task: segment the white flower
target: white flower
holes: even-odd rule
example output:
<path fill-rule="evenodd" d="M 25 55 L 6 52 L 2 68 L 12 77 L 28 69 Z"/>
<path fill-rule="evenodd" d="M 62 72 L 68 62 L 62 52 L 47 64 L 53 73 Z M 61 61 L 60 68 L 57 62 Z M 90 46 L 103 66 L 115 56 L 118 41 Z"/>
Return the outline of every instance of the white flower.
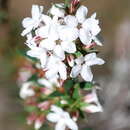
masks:
<path fill-rule="evenodd" d="M 67 41 L 61 41 L 59 40 L 55 41 L 50 38 L 48 39 L 46 39 L 41 42 L 40 45 L 41 48 L 44 48 L 51 51 L 57 56 L 61 59 L 64 60 L 65 58 L 65 52 L 69 53 L 73 53 L 76 52 L 76 47 L 75 43 L 70 41 L 71 42 Z"/>
<path fill-rule="evenodd" d="M 39 83 L 43 85 L 47 88 L 51 90 L 55 89 L 53 88 L 54 86 L 59 87 L 60 85 L 58 81 L 58 77 L 60 76 L 56 75 L 55 76 L 49 79 L 42 78 L 38 80 L 38 84 Z"/>
<path fill-rule="evenodd" d="M 64 3 L 59 3 L 61 4 L 54 4 L 50 10 L 49 9 L 49 13 L 53 15 L 54 16 L 60 17 L 64 17 L 65 13 L 64 7 Z"/>
<path fill-rule="evenodd" d="M 76 123 L 72 120 L 68 112 L 63 111 L 62 109 L 54 105 L 53 106 L 52 104 L 51 109 L 52 112 L 47 115 L 47 119 L 52 122 L 55 123 L 57 123 L 55 129 L 56 130 L 65 130 L 66 126 L 67 127 L 72 130 L 78 130 L 78 127 Z"/>
<path fill-rule="evenodd" d="M 45 39 L 46 38 L 50 38 L 54 40 L 57 40 L 59 38 L 58 34 L 58 30 L 57 29 L 58 25 L 57 21 L 56 21 L 52 18 L 46 15 L 42 15 L 42 18 L 41 18 L 44 24 L 39 28 L 36 30 L 36 35 L 41 37 Z"/>
<path fill-rule="evenodd" d="M 31 47 L 31 50 L 27 51 L 27 54 L 28 56 L 36 58 L 40 60 L 42 68 L 44 68 L 46 64 L 47 60 L 47 54 L 46 50 L 38 47 L 29 46 Z"/>
<path fill-rule="evenodd" d="M 24 36 L 32 31 L 32 29 L 34 29 L 38 27 L 41 21 L 41 19 L 40 19 L 42 15 L 43 7 L 44 6 L 33 5 L 32 8 L 32 18 L 28 17 L 23 19 L 22 24 L 25 29 L 22 33 L 21 35 Z"/>
<path fill-rule="evenodd" d="M 66 66 L 61 60 L 61 59 L 53 55 L 51 55 L 48 59 L 48 64 L 47 62 L 46 68 L 47 72 L 45 74 L 46 78 L 49 79 L 53 78 L 53 77 L 57 76 L 57 73 L 59 75 L 60 79 L 66 80 L 67 77 Z"/>
<path fill-rule="evenodd" d="M 36 95 L 35 94 L 34 90 L 30 87 L 32 84 L 32 82 L 26 82 L 25 84 L 24 82 L 20 90 L 20 97 L 24 99 L 26 99 L 28 97 Z"/>
<path fill-rule="evenodd" d="M 25 29 L 22 33 L 21 35 L 24 36 L 32 31 L 32 29 L 34 29 L 38 27 L 41 21 L 41 19 L 40 19 L 42 15 L 43 7 L 44 6 L 33 5 L 32 8 L 32 18 L 28 17 L 23 19 L 22 24 Z"/>
<path fill-rule="evenodd" d="M 60 32 L 62 31 L 61 30 L 63 31 L 63 29 L 60 25 L 56 24 L 55 23 L 53 20 L 52 18 L 50 24 L 44 24 L 46 25 L 40 28 L 36 31 L 36 35 L 41 37 L 45 39 L 41 41 L 39 45 L 39 47 L 44 48 L 47 50 L 52 51 L 53 51 L 54 54 L 59 57 L 63 60 L 65 59 L 65 52 L 69 53 L 73 53 L 76 52 L 76 46 L 74 42 L 72 41 L 76 39 L 72 37 L 70 37 L 72 36 L 64 32 Z M 50 19 L 47 17 L 46 17 L 45 19 Z M 50 20 L 46 20 L 48 21 Z M 64 35 L 65 34 L 67 35 Z M 67 38 L 64 38 L 65 37 Z"/>
<path fill-rule="evenodd" d="M 94 37 L 96 37 L 96 36 L 101 30 L 98 24 L 99 24 L 99 21 L 95 19 L 96 17 L 96 13 L 94 14 L 89 18 L 87 18 L 88 9 L 84 6 L 80 6 L 77 11 L 76 14 L 76 16 L 69 15 L 65 17 L 65 22 L 67 25 L 67 26 L 71 28 L 70 33 L 74 33 L 75 31 L 75 35 L 77 34 L 76 30 L 79 30 L 79 37 L 81 41 L 84 45 L 89 45 L 92 41 L 93 40 L 98 39 Z M 99 42 L 97 42 L 97 45 L 103 45 Z"/>
<path fill-rule="evenodd" d="M 81 74 L 81 76 L 85 81 L 89 81 L 91 82 L 93 78 L 93 73 L 92 75 L 91 69 L 90 67 L 94 65 L 100 65 L 104 64 L 104 60 L 103 60 L 100 58 L 96 57 L 96 54 L 94 53 L 90 53 L 92 54 L 87 54 L 85 57 L 81 56 L 75 60 L 76 64 L 72 69 L 71 73 L 71 77 L 75 78 L 76 77 L 80 74 Z"/>
<path fill-rule="evenodd" d="M 41 21 L 41 18 L 40 20 L 43 10 L 43 6 L 40 6 L 40 7 L 37 5 L 33 5 L 32 8 L 32 18 L 28 17 L 23 20 L 22 23 L 22 24 L 25 29 L 22 33 L 21 35 L 24 36 L 32 31 L 32 29 L 34 29 L 38 27 Z"/>
<path fill-rule="evenodd" d="M 84 101 L 87 103 L 90 103 L 90 105 L 87 106 L 82 109 L 85 111 L 91 113 L 102 112 L 103 110 L 103 109 L 99 101 L 96 93 L 96 89 L 94 88 L 93 87 L 92 93 L 87 95 L 84 97 Z M 95 104 L 91 104 L 92 103 L 96 103 Z"/>
<path fill-rule="evenodd" d="M 61 40 L 64 41 L 74 41 L 78 38 L 79 34 L 79 32 L 77 28 L 70 27 L 66 25 L 62 25 L 59 30 L 59 35 Z"/>

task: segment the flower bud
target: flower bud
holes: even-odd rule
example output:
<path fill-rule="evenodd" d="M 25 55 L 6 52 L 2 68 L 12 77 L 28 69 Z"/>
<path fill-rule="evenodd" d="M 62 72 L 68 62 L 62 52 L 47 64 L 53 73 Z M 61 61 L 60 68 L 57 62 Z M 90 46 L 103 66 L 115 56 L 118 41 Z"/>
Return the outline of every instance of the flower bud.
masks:
<path fill-rule="evenodd" d="M 68 57 L 67 55 L 67 61 L 70 67 L 73 67 L 74 65 L 74 59 L 73 55 L 69 55 Z"/>
<path fill-rule="evenodd" d="M 43 111 L 48 109 L 50 105 L 50 102 L 49 101 L 45 101 L 39 104 L 38 105 L 39 108 Z"/>
<path fill-rule="evenodd" d="M 70 14 L 72 14 L 76 11 L 77 7 L 79 4 L 79 0 L 72 0 L 70 7 L 70 11 L 69 9 Z"/>
<path fill-rule="evenodd" d="M 34 125 L 36 130 L 40 129 L 43 124 L 45 119 L 43 115 L 39 116 L 35 121 L 35 125 Z"/>
<path fill-rule="evenodd" d="M 30 125 L 35 121 L 37 117 L 36 112 L 35 114 L 34 112 L 30 114 L 27 118 L 27 124 Z"/>

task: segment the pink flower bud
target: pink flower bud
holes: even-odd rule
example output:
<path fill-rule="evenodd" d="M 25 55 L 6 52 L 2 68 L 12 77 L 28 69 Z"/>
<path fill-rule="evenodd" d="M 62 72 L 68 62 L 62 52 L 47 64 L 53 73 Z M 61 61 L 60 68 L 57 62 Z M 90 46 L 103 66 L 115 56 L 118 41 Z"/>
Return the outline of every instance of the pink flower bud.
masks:
<path fill-rule="evenodd" d="M 88 49 L 93 47 L 97 45 L 95 42 L 92 42 L 90 45 L 86 45 L 85 48 Z"/>
<path fill-rule="evenodd" d="M 35 36 L 37 37 L 34 37 L 34 41 L 37 45 L 38 47 L 40 43 L 43 39 L 43 38 L 39 36 Z"/>
<path fill-rule="evenodd" d="M 72 115 L 72 119 L 76 122 L 78 120 L 79 114 L 78 112 L 73 112 Z"/>
<path fill-rule="evenodd" d="M 43 94 L 48 95 L 53 92 L 52 91 L 52 90 L 48 88 L 42 88 L 40 89 Z"/>
<path fill-rule="evenodd" d="M 35 121 L 37 117 L 36 112 L 35 114 L 34 112 L 30 114 L 27 118 L 27 124 L 30 125 Z"/>
<path fill-rule="evenodd" d="M 40 129 L 43 124 L 45 120 L 45 117 L 42 115 L 38 117 L 35 121 L 35 125 L 34 125 L 36 130 Z"/>
<path fill-rule="evenodd" d="M 101 105 L 92 105 L 94 104 L 90 105 L 84 108 L 84 111 L 88 113 L 93 113 L 102 112 L 103 110 Z"/>
<path fill-rule="evenodd" d="M 72 0 L 70 8 L 70 13 L 73 14 L 76 10 L 79 3 L 79 0 Z"/>
<path fill-rule="evenodd" d="M 69 55 L 68 57 L 67 55 L 67 61 L 70 67 L 73 67 L 74 65 L 74 59 L 73 55 Z"/>
<path fill-rule="evenodd" d="M 50 102 L 48 101 L 44 101 L 46 102 L 43 102 L 39 104 L 38 105 L 38 106 L 42 111 L 47 110 L 50 106 Z"/>
<path fill-rule="evenodd" d="M 93 94 L 89 94 L 84 97 L 84 101 L 87 103 L 94 102 L 95 100 Z"/>
<path fill-rule="evenodd" d="M 80 0 L 72 0 L 71 4 L 75 7 L 76 6 L 78 5 Z"/>
<path fill-rule="evenodd" d="M 66 80 L 61 80 L 63 79 L 59 80 L 59 84 L 61 88 L 62 87 L 65 81 Z"/>

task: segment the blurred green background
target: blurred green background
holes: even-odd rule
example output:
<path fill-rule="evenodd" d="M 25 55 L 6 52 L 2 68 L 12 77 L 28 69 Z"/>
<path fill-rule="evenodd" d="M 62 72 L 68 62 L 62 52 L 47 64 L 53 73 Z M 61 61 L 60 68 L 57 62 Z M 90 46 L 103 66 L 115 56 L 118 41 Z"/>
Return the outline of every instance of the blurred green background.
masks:
<path fill-rule="evenodd" d="M 25 48 L 24 42 L 24 38 L 20 37 L 21 30 L 22 32 L 21 22 L 24 17 L 30 16 L 30 13 L 32 4 L 37 4 L 45 6 L 45 10 L 52 5 L 50 3 L 63 2 L 62 0 L 0 0 L 0 130 L 28 130 L 33 129 L 26 125 L 25 120 L 24 122 L 25 115 L 23 107 L 20 103 L 19 94 L 19 89 L 16 83 L 17 76 L 17 72 L 18 68 L 22 63 L 21 57 L 18 55 L 16 50 L 21 50 Z M 87 6 L 89 10 L 89 15 L 93 13 L 93 12 L 97 12 L 97 16 L 100 20 L 100 25 L 102 29 L 101 34 L 103 38 L 103 42 L 104 46 L 100 48 L 101 52 L 101 57 L 105 59 L 107 63 L 102 67 L 98 70 L 95 71 L 97 76 L 107 76 L 111 74 L 113 61 L 124 55 L 129 55 L 130 42 L 130 0 L 81 0 L 81 2 Z"/>

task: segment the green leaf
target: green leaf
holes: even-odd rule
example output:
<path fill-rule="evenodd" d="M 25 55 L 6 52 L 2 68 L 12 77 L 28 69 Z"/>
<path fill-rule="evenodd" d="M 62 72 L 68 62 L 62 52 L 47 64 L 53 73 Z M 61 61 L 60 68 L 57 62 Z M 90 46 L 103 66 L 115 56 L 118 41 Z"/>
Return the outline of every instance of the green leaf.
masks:
<path fill-rule="evenodd" d="M 17 54 L 27 58 L 33 61 L 33 62 L 37 62 L 39 60 L 33 57 L 31 57 L 26 54 L 26 50 L 20 50 L 16 49 L 16 52 Z"/>
<path fill-rule="evenodd" d="M 31 76 L 28 80 L 29 81 L 37 81 L 38 77 L 37 74 L 35 74 Z"/>
<path fill-rule="evenodd" d="M 87 50 L 87 53 L 99 53 L 99 51 L 94 49 L 92 50 Z"/>
<path fill-rule="evenodd" d="M 74 85 L 74 81 L 72 80 L 66 80 L 64 84 L 65 91 L 66 93 L 70 92 L 70 90 Z"/>
<path fill-rule="evenodd" d="M 34 106 L 30 106 L 23 108 L 26 110 L 24 111 L 31 112 L 32 112 L 36 110 L 37 108 Z"/>
<path fill-rule="evenodd" d="M 38 59 L 34 58 L 35 57 L 31 57 L 27 55 L 25 55 L 26 57 L 34 62 L 38 62 Z"/>
<path fill-rule="evenodd" d="M 65 6 L 64 4 L 65 8 L 68 8 L 70 6 L 69 2 L 70 4 L 70 0 L 65 0 Z"/>
<path fill-rule="evenodd" d="M 77 58 L 83 55 L 82 54 L 80 51 L 79 51 L 78 51 L 74 53 Z"/>
<path fill-rule="evenodd" d="M 51 98 L 63 96 L 63 94 L 57 91 L 56 91 L 52 93 L 47 97 Z"/>
<path fill-rule="evenodd" d="M 86 84 L 85 82 L 84 89 L 85 90 L 91 90 L 93 88 L 93 84 L 91 82 L 87 82 Z"/>
<path fill-rule="evenodd" d="M 76 84 L 74 88 L 73 98 L 76 99 L 78 98 L 79 100 L 80 96 L 80 91 L 79 87 L 80 89 L 80 84 Z"/>
<path fill-rule="evenodd" d="M 86 107 L 90 105 L 89 104 L 84 102 L 80 102 L 79 104 L 80 108 Z"/>
<path fill-rule="evenodd" d="M 79 109 L 79 115 L 82 116 L 80 117 L 84 119 L 85 117 L 85 115 L 83 111 Z"/>

